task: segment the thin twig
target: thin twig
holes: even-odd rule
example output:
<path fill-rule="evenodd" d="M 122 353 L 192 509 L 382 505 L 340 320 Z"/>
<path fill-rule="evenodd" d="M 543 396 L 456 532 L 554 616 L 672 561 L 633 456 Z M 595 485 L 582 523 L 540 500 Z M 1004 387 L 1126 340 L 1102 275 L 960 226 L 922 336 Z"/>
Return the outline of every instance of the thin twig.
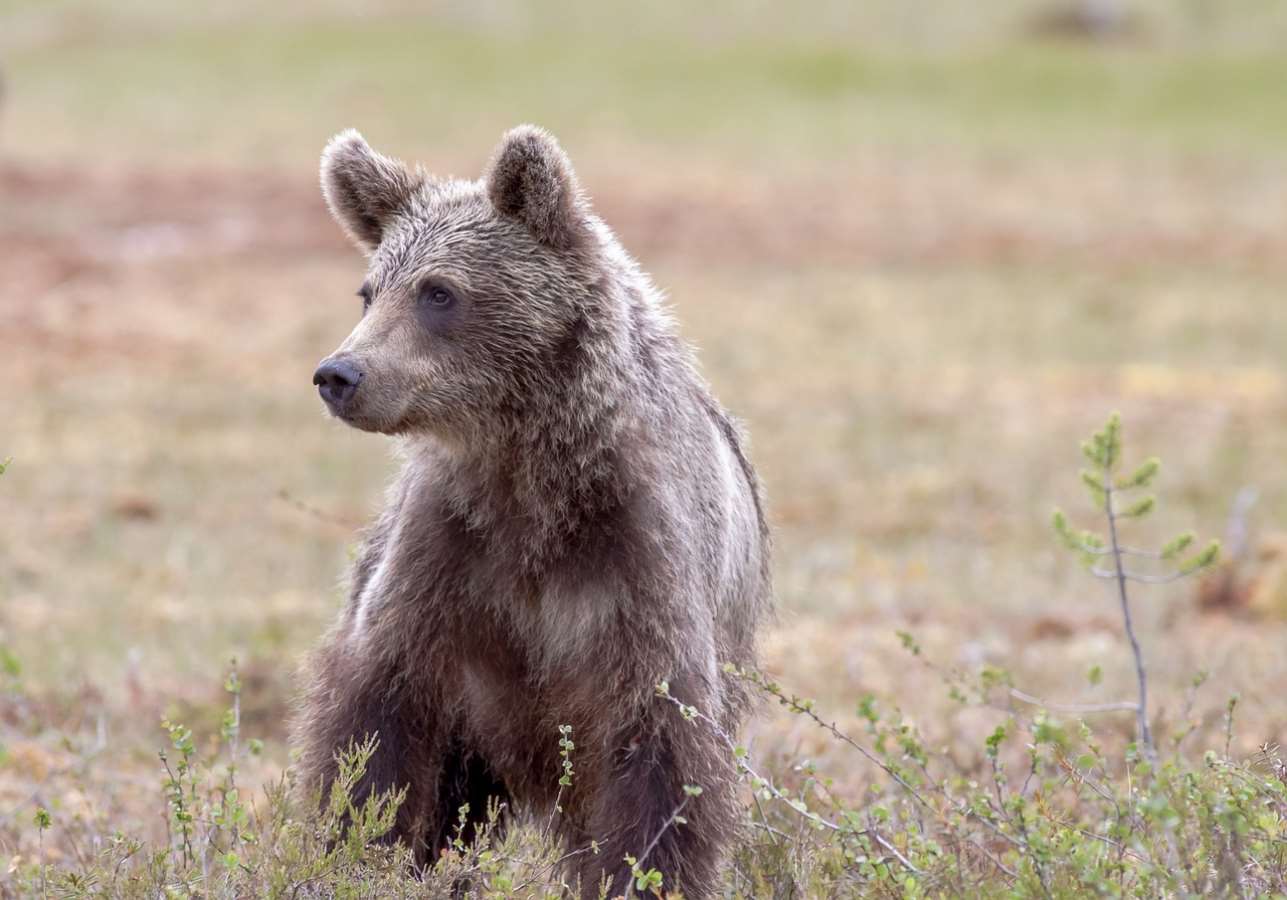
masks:
<path fill-rule="evenodd" d="M 980 844 L 968 840 L 964 842 L 978 851 L 985 857 L 998 869 L 1012 879 L 1018 880 L 1018 874 L 1003 863 L 994 855 Z"/>
<path fill-rule="evenodd" d="M 522 890 L 540 881 L 544 882 L 547 876 L 553 873 L 555 869 L 570 859 L 591 851 L 594 843 L 591 843 L 567 852 L 557 858 L 530 878 L 514 886 L 511 890 L 514 895 L 520 895 Z"/>
<path fill-rule="evenodd" d="M 874 828 L 869 825 L 865 833 L 871 837 L 883 848 L 897 859 L 909 871 L 915 874 L 922 874 L 919 869 L 915 866 Z"/>
<path fill-rule="evenodd" d="M 1180 579 L 1192 573 L 1182 570 L 1164 575 L 1159 575 L 1140 573 L 1127 570 L 1115 571 L 1104 570 L 1099 568 L 1092 568 L 1090 573 L 1104 580 L 1116 580 L 1120 578 L 1141 583 L 1152 584 L 1166 584 Z"/>
<path fill-rule="evenodd" d="M 1166 558 L 1163 554 L 1157 551 L 1152 551 L 1122 546 L 1119 551 L 1123 554 L 1143 558 L 1160 560 Z M 1075 547 L 1079 552 L 1100 556 L 1107 556 L 1112 555 L 1113 551 L 1111 547 L 1101 547 L 1088 545 L 1082 542 L 1076 542 Z"/>
<path fill-rule="evenodd" d="M 759 688 L 780 700 L 789 704 L 791 709 L 806 715 L 814 722 L 840 740 L 859 751 L 864 757 L 872 761 L 887 774 L 926 810 L 937 816 L 941 813 L 925 800 L 923 796 L 900 775 L 885 763 L 832 724 L 824 721 L 811 710 L 792 701 L 760 680 L 756 680 L 753 673 L 742 671 L 738 676 L 749 680 Z M 1027 850 L 1027 842 L 1007 833 L 995 823 L 969 806 L 959 802 L 950 795 L 945 787 L 926 773 L 927 782 L 936 793 L 941 796 L 958 815 L 979 822 L 995 835 L 1017 849 Z M 721 732 L 717 732 L 731 746 L 731 741 Z M 759 777 L 747 767 L 747 771 L 754 777 Z M 673 697 L 666 695 L 672 702 L 676 702 Z M 928 661 L 922 660 L 925 664 L 932 666 Z"/>
<path fill-rule="evenodd" d="M 1051 711 L 1073 714 L 1082 714 L 1121 711 L 1129 711 L 1134 712 L 1138 710 L 1138 704 L 1128 701 L 1112 702 L 1096 704 L 1065 704 L 1051 703 L 1013 687 L 1009 689 L 1011 696 L 1023 702 L 1038 706 Z"/>
<path fill-rule="evenodd" d="M 1139 739 L 1150 762 L 1156 763 L 1156 754 L 1148 721 L 1147 704 L 1147 676 L 1141 648 L 1134 631 L 1127 589 L 1127 574 L 1123 564 L 1121 546 L 1118 538 L 1114 502 L 1114 490 L 1110 472 L 1105 466 L 1104 483 L 1105 505 L 1109 526 L 1110 545 L 1113 551 L 1112 556 L 1125 632 L 1132 650 L 1137 677 L 1138 705 L 1136 712 Z"/>
<path fill-rule="evenodd" d="M 276 498 L 303 514 L 319 521 L 350 531 L 360 526 L 360 524 L 346 517 L 325 511 L 298 499 L 291 494 L 284 488 L 278 490 Z"/>
<path fill-rule="evenodd" d="M 670 816 L 637 859 L 636 865 L 642 868 L 644 862 L 647 857 L 657 845 L 665 833 L 676 821 L 680 814 L 687 805 L 691 797 L 685 796 L 684 800 L 677 806 Z"/>
<path fill-rule="evenodd" d="M 1030 857 L 1044 895 L 1050 900 L 1053 896 L 1050 889 L 1048 877 L 1039 852 L 1030 848 Z M 1026 845 L 1030 846 L 1026 821 L 1022 805 L 1016 805 L 1017 828 Z M 1031 768 L 1019 793 L 1021 798 L 1026 794 L 1029 785 L 1037 770 L 1037 757 L 1034 752 L 1031 763 Z"/>
<path fill-rule="evenodd" d="M 752 778 L 755 785 L 768 791 L 773 797 L 789 806 L 803 817 L 826 829 L 839 833 L 854 832 L 848 829 L 812 811 L 802 801 L 795 801 L 788 797 L 768 779 L 758 774 L 750 765 L 745 755 L 735 756 L 737 766 Z M 669 693 L 658 690 L 660 695 L 677 706 L 685 717 L 698 719 L 710 727 L 731 752 L 736 752 L 736 745 L 725 731 L 708 715 L 695 707 L 687 705 Z M 912 873 L 918 875 L 924 874 L 871 828 L 864 830 L 879 844 L 893 855 Z M 899 778 L 900 783 L 906 783 Z"/>
<path fill-rule="evenodd" d="M 788 704 L 791 710 L 806 717 L 844 743 L 852 748 L 869 761 L 881 769 L 924 807 L 933 810 L 930 805 L 911 784 L 906 781 L 898 772 L 865 747 L 855 741 L 836 726 L 834 722 L 827 722 L 817 715 L 811 708 L 768 688 L 765 684 L 759 682 L 751 675 L 750 681 Z"/>

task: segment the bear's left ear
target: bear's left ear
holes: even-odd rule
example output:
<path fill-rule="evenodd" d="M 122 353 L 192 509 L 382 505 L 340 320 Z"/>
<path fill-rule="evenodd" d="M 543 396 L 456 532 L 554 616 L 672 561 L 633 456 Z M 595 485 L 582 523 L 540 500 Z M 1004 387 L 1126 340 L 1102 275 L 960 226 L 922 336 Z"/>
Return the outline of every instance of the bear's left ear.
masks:
<path fill-rule="evenodd" d="M 553 136 L 536 126 L 522 124 L 506 133 L 495 153 L 485 177 L 487 193 L 495 209 L 501 214 L 521 221 L 539 241 L 556 249 L 570 249 L 582 240 L 586 231 L 585 206 L 571 163 Z"/>

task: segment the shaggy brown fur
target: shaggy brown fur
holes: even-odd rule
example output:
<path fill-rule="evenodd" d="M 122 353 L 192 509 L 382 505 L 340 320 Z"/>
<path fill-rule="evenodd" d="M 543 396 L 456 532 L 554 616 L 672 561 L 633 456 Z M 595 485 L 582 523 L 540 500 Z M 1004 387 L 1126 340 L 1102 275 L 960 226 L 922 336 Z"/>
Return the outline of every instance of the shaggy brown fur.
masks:
<path fill-rule="evenodd" d="M 712 894 L 737 815 L 734 762 L 719 738 L 654 694 L 659 681 L 734 732 L 749 702 L 723 663 L 753 664 L 756 629 L 769 610 L 768 540 L 754 476 L 737 427 L 711 396 L 650 282 L 588 206 L 566 157 L 550 135 L 526 125 L 507 133 L 482 181 L 437 180 L 373 152 L 355 131 L 336 136 L 322 158 L 322 189 L 336 219 L 371 257 L 363 319 L 317 375 L 332 413 L 355 427 L 398 436 L 403 467 L 353 569 L 351 600 L 317 655 L 296 732 L 306 784 L 324 787 L 335 774 L 334 753 L 370 732 L 380 741 L 362 790 L 408 788 L 394 836 L 409 842 L 422 862 L 440 851 L 463 803 L 477 821 L 494 795 L 515 809 L 547 814 L 558 790 L 558 725 L 573 726 L 575 777 L 557 820 L 570 846 L 597 841 L 601 852 L 575 855 L 570 873 L 592 897 L 605 874 L 618 894 L 629 882 L 624 857 L 655 845 L 644 862 L 693 899 Z M 684 796 L 684 784 L 704 788 L 683 811 L 688 824 L 666 826 Z"/>

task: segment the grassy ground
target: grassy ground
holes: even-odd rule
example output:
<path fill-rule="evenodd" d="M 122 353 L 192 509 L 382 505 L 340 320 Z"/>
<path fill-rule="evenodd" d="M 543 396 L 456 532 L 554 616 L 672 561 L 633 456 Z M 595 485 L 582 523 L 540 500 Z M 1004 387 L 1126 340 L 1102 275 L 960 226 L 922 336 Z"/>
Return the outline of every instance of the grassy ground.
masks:
<path fill-rule="evenodd" d="M 14 461 L 0 483 L 0 645 L 17 663 L 0 707 L 0 862 L 34 856 L 33 807 L 55 813 L 39 852 L 56 861 L 84 853 L 75 836 L 123 829 L 164 836 L 155 754 L 167 710 L 208 736 L 216 727 L 226 660 L 241 660 L 246 733 L 267 741 L 253 777 L 272 777 L 288 760 L 283 728 L 296 662 L 334 613 L 353 529 L 372 511 L 392 467 L 381 442 L 325 420 L 308 378 L 352 325 L 362 268 L 325 213 L 315 186 L 316 154 L 331 132 L 356 124 L 376 146 L 460 175 L 478 171 L 504 127 L 533 119 L 558 131 L 601 210 L 666 289 L 722 400 L 748 422 L 776 528 L 781 623 L 765 641 L 769 670 L 849 723 L 865 693 L 902 708 L 934 744 L 967 758 L 1006 713 L 954 704 L 934 670 L 910 664 L 894 631 L 912 631 L 926 657 L 945 667 L 1004 666 L 1026 693 L 1069 704 L 1131 699 L 1134 679 L 1111 598 L 1056 547 L 1047 525 L 1051 505 L 1079 508 L 1077 440 L 1120 408 L 1131 448 L 1164 456 L 1161 534 L 1188 527 L 1219 536 L 1239 488 L 1256 487 L 1250 545 L 1232 593 L 1186 583 L 1140 590 L 1138 615 L 1162 724 L 1196 718 L 1198 746 L 1222 744 L 1226 698 L 1241 693 L 1234 753 L 1248 754 L 1287 735 L 1279 525 L 1287 514 L 1284 278 L 1287 274 L 1287 67 L 1282 16 L 1254 5 L 1139 5 L 1139 31 L 1110 47 L 1033 40 L 1027 3 L 930 20 L 887 2 L 854 14 L 841 3 L 741 20 L 720 4 L 700 13 L 636 9 L 623 20 L 562 3 L 540 16 L 502 4 L 415 17 L 397 3 L 363 14 L 346 5 L 286 4 L 257 20 L 234 4 L 204 13 L 144 2 L 107 7 L 0 2 L 0 258 L 0 379 L 7 397 L 0 452 Z M 789 778 L 793 761 L 812 759 L 855 798 L 878 776 L 799 718 L 767 711 L 750 730 L 756 753 Z M 1128 712 L 1093 718 L 1110 739 L 1133 733 Z M 1188 686 L 1199 670 L 1211 675 L 1186 714 Z"/>

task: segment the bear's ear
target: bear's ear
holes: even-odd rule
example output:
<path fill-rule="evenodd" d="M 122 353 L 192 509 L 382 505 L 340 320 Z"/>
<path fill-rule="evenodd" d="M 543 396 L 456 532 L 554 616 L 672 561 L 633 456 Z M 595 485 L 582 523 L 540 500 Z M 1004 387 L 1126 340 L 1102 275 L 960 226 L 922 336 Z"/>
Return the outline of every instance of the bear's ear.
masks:
<path fill-rule="evenodd" d="M 323 195 L 333 216 L 359 248 L 369 254 L 378 247 L 391 220 L 403 207 L 422 182 L 422 175 L 411 171 L 402 163 L 373 151 L 357 130 L 349 129 L 333 137 L 323 152 L 321 163 L 321 183 Z"/>
<path fill-rule="evenodd" d="M 536 126 L 522 125 L 506 133 L 496 151 L 485 177 L 486 189 L 492 204 L 499 213 L 522 222 L 540 242 L 557 249 L 568 249 L 576 245 L 586 233 L 585 206 L 571 163 L 552 135 Z"/>

